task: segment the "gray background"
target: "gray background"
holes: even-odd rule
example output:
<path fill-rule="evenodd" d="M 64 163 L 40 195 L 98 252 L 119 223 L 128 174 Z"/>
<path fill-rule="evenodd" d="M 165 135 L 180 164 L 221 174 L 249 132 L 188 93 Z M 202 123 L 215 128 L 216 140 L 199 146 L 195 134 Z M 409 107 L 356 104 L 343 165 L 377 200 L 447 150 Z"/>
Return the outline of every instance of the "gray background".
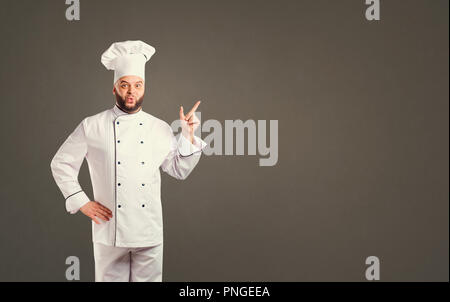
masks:
<path fill-rule="evenodd" d="M 381 281 L 449 281 L 449 142 L 448 1 L 381 1 L 381 22 L 368 22 L 364 16 L 364 0 L 331 1 L 98 1 L 81 1 L 81 21 L 69 22 L 65 19 L 65 1 L 10 1 L 1 1 L 0 15 L 2 46 L 0 50 L 2 170 L 0 214 L 1 250 L 0 281 L 65 281 L 65 258 L 74 254 L 81 259 L 81 281 L 94 281 L 94 268 L 90 220 L 82 214 L 71 215 L 65 212 L 64 199 L 51 176 L 50 161 L 58 148 L 83 118 L 113 107 L 112 87 L 113 73 L 101 66 L 100 57 L 112 42 L 139 39 L 154 46 L 157 52 L 147 64 L 147 87 L 143 110 L 170 122 L 177 119 L 179 104 L 190 108 L 198 98 L 203 120 L 279 120 L 279 161 L 275 167 L 259 167 L 258 156 L 204 156 L 186 181 L 178 181 L 163 173 L 162 190 L 164 225 L 164 281 L 365 281 L 365 258 L 374 254 L 381 259 Z M 80 183 L 91 198 L 93 194 L 85 161 L 80 172 Z"/>

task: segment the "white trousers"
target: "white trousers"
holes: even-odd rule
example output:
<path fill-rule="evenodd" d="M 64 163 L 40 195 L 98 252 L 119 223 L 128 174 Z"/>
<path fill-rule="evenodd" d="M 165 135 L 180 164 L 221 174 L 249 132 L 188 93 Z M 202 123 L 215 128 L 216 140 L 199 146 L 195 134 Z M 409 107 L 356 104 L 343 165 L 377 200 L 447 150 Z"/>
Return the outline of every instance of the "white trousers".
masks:
<path fill-rule="evenodd" d="M 95 282 L 162 282 L 163 247 L 163 243 L 156 246 L 133 248 L 108 246 L 94 242 L 95 277 Z"/>

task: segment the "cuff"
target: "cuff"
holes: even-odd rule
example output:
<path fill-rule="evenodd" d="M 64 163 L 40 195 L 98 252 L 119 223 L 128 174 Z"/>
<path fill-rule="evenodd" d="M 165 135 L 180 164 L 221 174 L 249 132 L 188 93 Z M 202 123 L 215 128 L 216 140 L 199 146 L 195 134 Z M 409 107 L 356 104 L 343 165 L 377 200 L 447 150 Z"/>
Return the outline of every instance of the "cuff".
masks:
<path fill-rule="evenodd" d="M 66 210 L 72 214 L 74 214 L 83 206 L 88 202 L 91 200 L 88 197 L 84 192 L 85 191 L 80 191 L 70 195 L 66 200 Z"/>
<path fill-rule="evenodd" d="M 189 156 L 195 153 L 202 151 L 207 145 L 203 140 L 196 136 L 194 136 L 194 141 L 193 145 L 183 134 L 180 134 L 180 136 L 178 140 L 178 149 L 179 153 L 183 156 Z"/>

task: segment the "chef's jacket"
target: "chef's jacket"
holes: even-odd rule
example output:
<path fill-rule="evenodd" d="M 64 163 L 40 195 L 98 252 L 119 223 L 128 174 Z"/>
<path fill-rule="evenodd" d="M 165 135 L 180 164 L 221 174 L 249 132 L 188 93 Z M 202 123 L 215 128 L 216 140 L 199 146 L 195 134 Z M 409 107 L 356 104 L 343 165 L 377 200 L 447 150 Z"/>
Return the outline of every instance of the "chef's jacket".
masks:
<path fill-rule="evenodd" d="M 97 218 L 101 223 L 97 224 L 92 220 L 92 242 L 121 247 L 140 247 L 156 245 L 163 242 L 163 225 L 160 188 L 161 180 L 159 167 L 168 174 L 178 179 L 186 179 L 198 162 L 203 149 L 207 144 L 195 135 L 193 144 L 180 133 L 177 141 L 169 124 L 140 109 L 137 113 L 125 113 L 114 104 L 113 108 L 85 118 L 70 135 L 60 147 L 51 162 L 52 174 L 65 199 L 67 211 L 74 214 L 85 204 L 91 200 L 82 189 L 78 181 L 79 169 L 85 157 L 87 161 L 93 189 L 94 200 L 111 209 L 114 217 L 107 222 Z"/>

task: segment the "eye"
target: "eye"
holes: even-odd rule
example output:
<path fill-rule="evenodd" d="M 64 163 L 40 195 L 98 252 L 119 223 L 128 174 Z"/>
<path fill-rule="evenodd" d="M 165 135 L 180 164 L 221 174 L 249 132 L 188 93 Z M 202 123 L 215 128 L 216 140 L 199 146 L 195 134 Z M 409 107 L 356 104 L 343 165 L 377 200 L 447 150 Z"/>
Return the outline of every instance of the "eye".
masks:
<path fill-rule="evenodd" d="M 136 84 L 136 87 L 139 88 L 141 87 L 141 84 Z"/>

